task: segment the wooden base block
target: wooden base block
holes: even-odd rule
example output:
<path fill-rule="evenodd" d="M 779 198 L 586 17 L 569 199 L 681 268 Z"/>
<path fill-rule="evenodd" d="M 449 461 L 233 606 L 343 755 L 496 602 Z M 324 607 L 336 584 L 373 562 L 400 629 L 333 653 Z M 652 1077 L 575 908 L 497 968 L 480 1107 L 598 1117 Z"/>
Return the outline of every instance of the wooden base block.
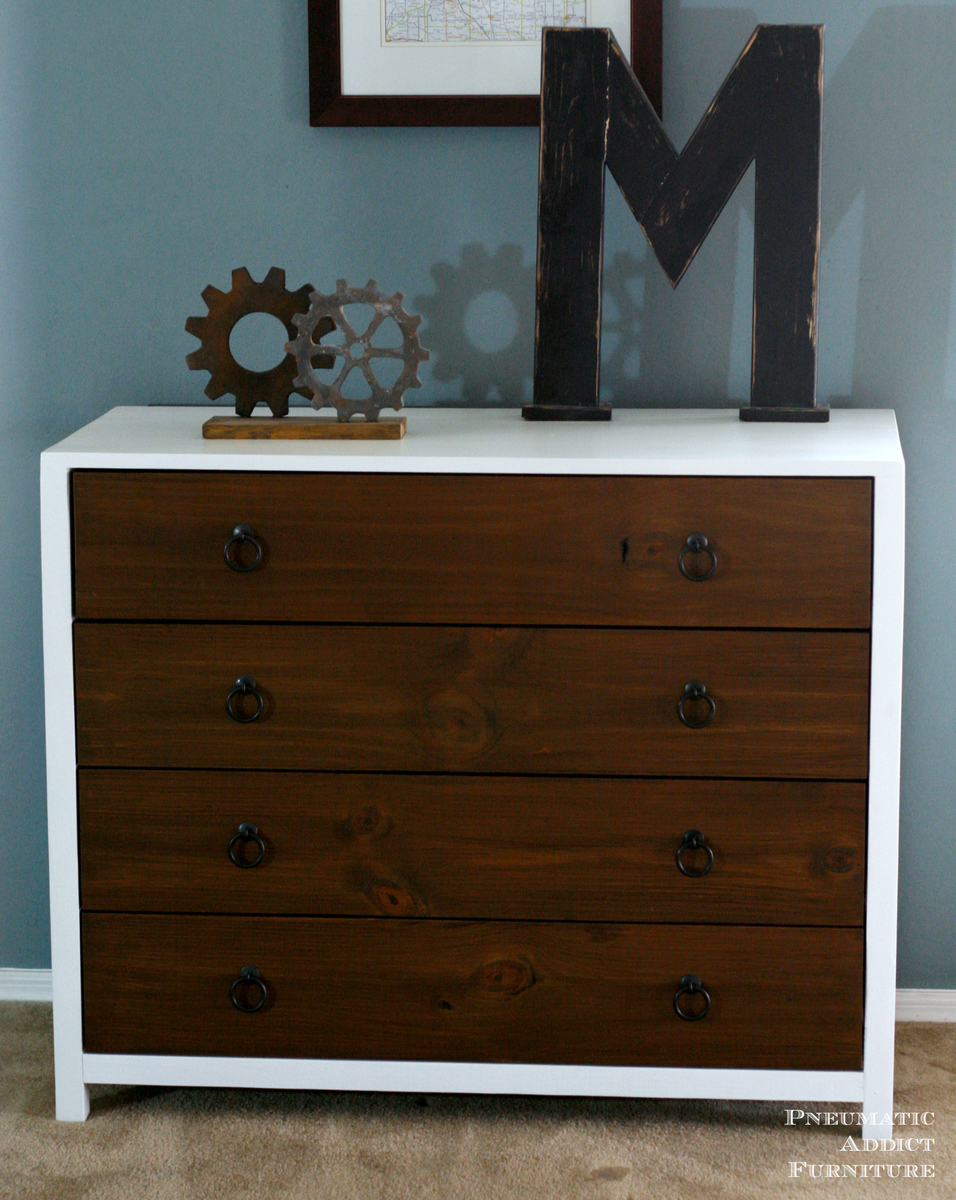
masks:
<path fill-rule="evenodd" d="M 400 439 L 406 435 L 407 421 L 405 416 L 383 418 L 376 422 L 360 421 L 339 422 L 336 417 L 320 417 L 316 416 L 275 418 L 264 417 L 214 416 L 203 424 L 203 437 L 209 439 L 331 439 L 386 440 Z"/>

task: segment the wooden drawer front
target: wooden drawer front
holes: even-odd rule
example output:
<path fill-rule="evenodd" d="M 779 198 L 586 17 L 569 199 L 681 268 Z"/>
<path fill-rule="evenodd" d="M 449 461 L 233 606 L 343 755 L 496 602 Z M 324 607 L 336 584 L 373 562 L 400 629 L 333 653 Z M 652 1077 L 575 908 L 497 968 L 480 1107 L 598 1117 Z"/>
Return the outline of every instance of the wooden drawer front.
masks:
<path fill-rule="evenodd" d="M 293 626 L 75 624 L 78 764 L 106 766 L 442 771 L 864 778 L 867 765 L 869 636 L 861 633 Z M 255 678 L 265 704 L 260 719 L 240 725 L 226 713 L 226 697 L 240 675 Z M 717 715 L 705 729 L 686 728 L 677 714 L 688 681 L 704 681 Z M 693 718 L 703 715 L 700 704 L 688 711 Z"/>
<path fill-rule="evenodd" d="M 870 622 L 871 483 L 869 479 L 512 476 L 76 471 L 73 476 L 75 545 L 75 610 L 79 618 L 442 623 L 672 625 L 867 628 Z M 224 547 L 237 524 L 250 525 L 262 545 L 262 563 L 249 573 L 236 573 L 224 563 Z M 703 533 L 716 555 L 716 573 L 704 584 L 684 579 L 677 564 L 689 534 Z M 702 572 L 711 560 L 702 555 L 685 561 L 689 570 Z"/>
<path fill-rule="evenodd" d="M 81 886 L 83 908 L 98 910 L 375 915 L 403 917 L 707 922 L 765 924 L 863 924 L 865 791 L 863 784 L 450 776 L 325 775 L 289 773 L 82 770 L 80 774 Z M 700 830 L 715 860 L 700 878 L 682 874 L 675 859 L 686 832 Z M 262 848 L 251 837 L 235 840 L 231 850 L 240 863 L 264 857 L 255 868 L 239 867 L 228 854 L 241 822 L 254 823 Z M 690 873 L 707 869 L 707 850 L 684 849 L 680 860 Z"/>
<path fill-rule="evenodd" d="M 84 1044 L 87 1052 L 193 1054 L 469 1061 L 859 1070 L 862 1056 L 863 930 L 847 929 L 418 921 L 87 914 L 83 918 Z M 673 1000 L 684 975 L 697 975 L 711 996 L 712 1010 L 700 1021 L 683 1021 L 674 1013 Z M 230 1001 L 230 987 L 245 966 L 256 966 L 268 990 L 264 1009 L 254 1013 L 239 1012 Z M 253 987 L 238 991 L 239 1001 L 254 1005 L 263 995 Z"/>

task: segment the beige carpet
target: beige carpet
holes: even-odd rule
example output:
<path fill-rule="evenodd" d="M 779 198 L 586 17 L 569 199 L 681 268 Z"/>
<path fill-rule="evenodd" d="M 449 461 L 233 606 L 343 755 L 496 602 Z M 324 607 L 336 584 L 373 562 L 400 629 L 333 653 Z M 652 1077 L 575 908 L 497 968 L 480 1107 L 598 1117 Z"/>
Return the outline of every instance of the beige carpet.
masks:
<path fill-rule="evenodd" d="M 0 1003 L 0 1196 L 5 1200 L 187 1200 L 209 1197 L 248 1200 L 335 1198 L 339 1200 L 519 1200 L 531 1197 L 566 1200 L 701 1200 L 833 1195 L 843 1197 L 956 1197 L 956 1025 L 899 1025 L 896 1108 L 935 1112 L 935 1127 L 917 1132 L 937 1139 L 931 1151 L 853 1153 L 841 1151 L 849 1130 L 785 1128 L 783 1105 L 704 1102 L 629 1101 L 95 1087 L 90 1120 L 79 1126 L 54 1121 L 50 1005 Z M 852 1163 L 933 1165 L 936 1178 L 788 1178 L 790 1161 L 837 1166 Z"/>

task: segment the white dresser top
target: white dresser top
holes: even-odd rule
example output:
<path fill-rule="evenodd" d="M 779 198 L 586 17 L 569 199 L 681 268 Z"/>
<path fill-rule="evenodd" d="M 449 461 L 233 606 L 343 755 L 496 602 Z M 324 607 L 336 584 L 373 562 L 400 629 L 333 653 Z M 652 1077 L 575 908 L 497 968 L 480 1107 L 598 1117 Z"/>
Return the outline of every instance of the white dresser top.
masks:
<path fill-rule="evenodd" d="M 829 423 L 741 423 L 737 409 L 616 410 L 610 422 L 531 422 L 523 420 L 518 409 L 451 409 L 405 408 L 409 429 L 404 439 L 387 441 L 203 440 L 202 425 L 210 416 L 231 411 L 207 406 L 116 407 L 45 452 L 44 459 L 56 458 L 59 468 L 425 472 L 546 474 L 874 475 L 903 467 L 895 416 L 891 410 L 833 409 Z M 284 421 L 315 413 L 306 408 L 295 410 Z"/>

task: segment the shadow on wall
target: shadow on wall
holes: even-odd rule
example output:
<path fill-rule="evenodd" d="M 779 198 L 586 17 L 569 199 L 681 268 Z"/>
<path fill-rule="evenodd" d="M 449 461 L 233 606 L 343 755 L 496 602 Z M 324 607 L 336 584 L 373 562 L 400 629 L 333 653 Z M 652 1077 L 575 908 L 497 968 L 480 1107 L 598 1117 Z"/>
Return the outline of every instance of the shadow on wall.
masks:
<path fill-rule="evenodd" d="M 702 389 L 687 382 L 696 355 L 705 376 L 719 380 L 708 392 L 714 403 L 725 403 L 734 305 L 713 298 L 731 296 L 738 255 L 738 209 L 752 210 L 752 187 L 738 188 L 676 297 L 610 176 L 607 189 L 602 347 L 602 398 L 621 406 L 631 403 L 702 403 Z M 425 318 L 420 337 L 433 356 L 428 369 L 432 379 L 449 384 L 461 396 L 433 402 L 435 406 L 513 407 L 532 399 L 535 309 L 535 268 L 532 250 L 527 263 L 520 245 L 504 244 L 493 253 L 475 242 L 462 248 L 459 266 L 440 261 L 430 269 L 436 290 L 432 295 L 414 296 L 413 305 Z M 696 109 L 683 141 L 701 115 L 757 24 L 753 12 L 691 10 L 675 14 L 677 44 L 700 47 L 712 69 L 708 73 L 691 64 L 681 72 L 704 84 L 688 100 Z M 678 388 L 680 399 L 670 396 Z"/>
<path fill-rule="evenodd" d="M 915 388 L 930 400 L 940 398 L 945 375 L 956 231 L 956 11 L 952 7 L 897 6 L 876 12 L 835 72 L 825 92 L 823 162 L 823 243 L 827 243 L 860 192 L 863 198 L 863 223 L 851 395 L 862 404 L 901 405 Z"/>
<path fill-rule="evenodd" d="M 844 317 L 846 328 L 821 328 L 821 347 L 851 339 L 852 381 L 850 397 L 825 394 L 829 363 L 820 358 L 821 400 L 868 405 L 900 405 L 913 392 L 934 400 L 941 398 L 946 371 L 956 230 L 956 11 L 952 7 L 895 6 L 875 12 L 825 87 L 822 187 L 822 257 L 858 197 L 862 200 L 859 265 L 834 259 L 838 274 L 824 278 L 827 294 L 820 299 L 832 321 Z M 714 227 L 679 289 L 673 292 L 609 179 L 604 290 L 602 397 L 615 404 L 727 404 L 727 383 L 749 356 L 748 262 L 752 263 L 753 194 L 745 179 Z M 679 77 L 698 81 L 664 115 L 669 135 L 683 143 L 757 23 L 748 10 L 681 10 L 672 13 L 673 56 L 681 58 Z M 690 61 L 687 46 L 707 53 L 707 64 Z"/>
<path fill-rule="evenodd" d="M 413 303 L 426 320 L 421 332 L 422 343 L 431 351 L 431 378 L 461 386 L 461 399 L 435 400 L 432 407 L 515 407 L 531 399 L 533 390 L 535 307 L 535 267 L 524 263 L 522 247 L 512 244 L 502 245 L 492 257 L 481 243 L 464 246 L 458 268 L 442 261 L 430 268 L 437 290 L 433 295 L 416 296 Z M 603 270 L 602 353 L 601 382 L 603 399 L 621 402 L 632 392 L 642 357 L 642 314 L 645 284 L 645 264 L 628 252 L 617 252 Z"/>
<path fill-rule="evenodd" d="M 643 313 L 648 276 L 660 271 L 648 247 L 640 260 L 629 251 L 619 251 L 603 266 L 602 328 L 600 389 L 602 402 L 625 407 L 640 375 L 644 357 L 643 332 Z"/>
<path fill-rule="evenodd" d="M 822 196 L 822 259 L 833 240 L 833 270 L 824 260 L 820 373 L 820 401 L 899 406 L 911 392 L 938 399 L 944 389 L 956 230 L 956 8 L 899 6 L 876 11 L 828 82 L 824 96 Z M 611 178 L 607 186 L 601 398 L 616 405 L 724 405 L 744 398 L 749 375 L 753 197 L 752 168 L 720 216 L 678 290 L 672 290 Z M 463 247 L 459 266 L 439 262 L 431 269 L 436 291 L 413 301 L 427 321 L 421 336 L 433 355 L 431 377 L 460 388 L 460 396 L 436 403 L 513 407 L 531 398 L 534 328 L 534 265 L 515 244 L 501 245 L 493 254 L 478 243 Z M 689 82 L 665 114 L 668 133 L 682 146 L 758 23 L 750 10 L 677 9 L 672 15 L 669 38 L 677 76 Z M 828 344 L 852 361 L 851 396 L 834 396 L 826 380 L 839 372 L 825 358 Z M 838 230 L 859 197 L 860 257 L 841 255 Z"/>
<path fill-rule="evenodd" d="M 606 180 L 605 251 L 602 323 L 601 400 L 616 406 L 727 406 L 735 336 L 749 338 L 751 293 L 747 263 L 741 263 L 741 254 L 752 263 L 753 168 L 727 203 L 677 290 L 672 288 L 610 174 Z M 680 86 L 665 86 L 664 129 L 677 147 L 682 149 L 758 24 L 752 9 L 708 9 L 665 6 L 665 81 L 679 81 Z M 741 266 L 744 272 L 746 328 L 740 331 L 734 291 L 741 286 Z"/>
<path fill-rule="evenodd" d="M 300 0 L 278 0 L 277 13 L 281 25 L 283 62 L 282 79 L 283 88 L 282 97 L 283 107 L 287 120 L 294 124 L 309 127 L 309 71 L 308 56 L 305 50 L 308 44 L 308 26 L 306 5 Z"/>
<path fill-rule="evenodd" d="M 535 268 L 533 262 L 526 264 L 521 246 L 503 243 L 492 256 L 480 242 L 463 246 L 459 266 L 439 261 L 430 270 L 436 289 L 433 295 L 415 296 L 413 304 L 426 320 L 419 336 L 431 353 L 430 373 L 433 379 L 450 383 L 460 381 L 461 399 L 435 400 L 434 407 L 474 406 L 487 407 L 516 407 L 531 398 L 535 309 Z"/>
<path fill-rule="evenodd" d="M 677 298 L 647 247 L 642 233 L 609 176 L 607 190 L 602 347 L 602 399 L 622 406 L 635 401 L 636 388 L 658 405 L 678 386 L 686 403 L 700 403 L 700 388 L 687 388 L 689 364 L 685 335 L 700 348 L 699 357 L 708 376 L 716 374 L 725 391 L 732 333 L 733 304 L 714 303 L 714 296 L 730 296 L 738 254 L 738 208 L 752 208 L 752 188 L 740 188 L 713 230 Z M 435 401 L 435 406 L 514 407 L 532 399 L 535 310 L 535 266 L 519 245 L 503 244 L 492 255 L 482 244 L 474 243 L 463 247 L 458 267 L 442 261 L 431 268 L 436 293 L 414 297 L 414 308 L 426 318 L 420 337 L 433 356 L 428 368 L 432 379 L 460 387 L 460 397 Z M 697 108 L 691 130 L 756 26 L 753 12 L 692 10 L 679 14 L 679 42 L 704 48 L 710 63 L 717 63 L 710 93 L 690 98 Z M 664 336 L 662 327 L 677 323 L 678 336 Z M 722 403 L 720 391 L 711 391 L 714 403 Z M 635 249 L 614 249 L 622 244 Z"/>

